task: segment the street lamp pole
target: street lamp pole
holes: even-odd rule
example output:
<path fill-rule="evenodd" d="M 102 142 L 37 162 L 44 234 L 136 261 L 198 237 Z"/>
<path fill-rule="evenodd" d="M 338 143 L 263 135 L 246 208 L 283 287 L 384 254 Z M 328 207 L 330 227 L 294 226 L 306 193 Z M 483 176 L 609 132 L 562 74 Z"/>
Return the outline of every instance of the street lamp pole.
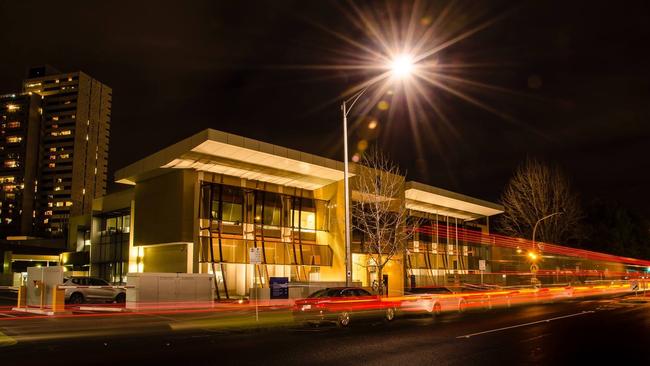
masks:
<path fill-rule="evenodd" d="M 360 89 L 350 97 L 342 102 L 341 108 L 343 117 L 344 168 L 344 183 L 345 217 L 345 238 L 346 256 L 345 260 L 346 268 L 346 286 L 351 286 L 352 282 L 352 262 L 351 245 L 350 204 L 349 171 L 348 140 L 347 124 L 348 126 L 347 116 L 359 99 L 376 81 L 375 79 L 365 83 L 364 87 Z M 415 66 L 415 62 L 413 57 L 407 54 L 399 54 L 393 59 L 387 67 L 394 78 L 399 79 L 403 79 L 412 73 Z"/>
<path fill-rule="evenodd" d="M 541 218 L 535 223 L 532 236 L 532 244 L 533 250 L 530 254 L 532 261 L 530 268 L 530 270 L 533 275 L 531 279 L 533 285 L 537 287 L 538 283 L 536 275 L 538 268 L 535 262 L 541 256 L 542 248 L 541 246 L 536 246 L 535 239 L 536 231 L 538 226 L 540 222 L 556 215 L 562 214 L 564 212 L 555 212 L 545 216 Z M 539 256 L 533 252 L 539 250 Z"/>
<path fill-rule="evenodd" d="M 341 107 L 343 118 L 343 133 L 344 155 L 344 196 L 345 218 L 345 240 L 346 256 L 345 260 L 346 268 L 346 286 L 352 286 L 352 259 L 351 248 L 350 201 L 349 178 L 349 163 L 348 144 L 347 117 L 350 111 L 364 92 L 369 88 L 366 86 L 348 99 L 343 101 Z M 348 106 L 348 102 L 350 102 L 349 108 Z"/>
<path fill-rule="evenodd" d="M 540 222 L 556 215 L 563 214 L 563 212 L 554 212 L 554 213 L 547 215 L 539 219 L 534 226 L 532 237 L 533 250 L 534 248 L 534 251 L 536 247 L 535 243 L 536 231 L 538 226 Z M 540 253 L 542 250 L 541 246 L 539 249 Z"/>

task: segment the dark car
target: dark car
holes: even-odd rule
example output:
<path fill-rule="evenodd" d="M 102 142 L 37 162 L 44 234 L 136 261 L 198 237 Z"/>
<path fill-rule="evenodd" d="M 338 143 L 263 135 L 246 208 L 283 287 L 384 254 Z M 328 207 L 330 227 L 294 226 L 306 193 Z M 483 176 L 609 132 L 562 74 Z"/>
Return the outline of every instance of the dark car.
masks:
<path fill-rule="evenodd" d="M 337 287 L 335 288 L 328 288 L 317 291 L 306 298 L 296 301 L 293 310 L 293 315 L 295 320 L 302 323 L 313 323 L 332 322 L 341 327 L 347 327 L 353 318 L 377 317 L 382 317 L 388 321 L 394 320 L 397 303 L 393 301 L 371 293 L 364 289 L 355 287 Z"/>

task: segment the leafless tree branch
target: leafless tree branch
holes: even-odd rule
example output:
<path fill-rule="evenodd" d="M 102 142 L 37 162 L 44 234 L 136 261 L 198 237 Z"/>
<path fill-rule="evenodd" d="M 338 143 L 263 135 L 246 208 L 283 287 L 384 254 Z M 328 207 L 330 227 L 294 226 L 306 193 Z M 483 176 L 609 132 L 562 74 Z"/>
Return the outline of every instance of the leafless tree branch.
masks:
<path fill-rule="evenodd" d="M 551 243 L 562 243 L 575 238 L 579 232 L 578 227 L 582 214 L 578 198 L 572 191 L 568 180 L 557 167 L 552 167 L 533 159 L 527 159 L 517 170 L 509 182 L 501 198 L 505 211 L 499 222 L 501 230 L 510 235 L 531 238 L 535 223 L 545 216 L 557 212 L 562 212 L 561 215 L 554 216 L 539 223 L 536 234 L 536 240 Z"/>
<path fill-rule="evenodd" d="M 404 182 L 404 177 L 399 170 L 398 166 L 378 150 L 374 149 L 364 154 L 354 178 L 355 199 L 352 204 L 353 227 L 364 236 L 364 250 L 372 264 L 376 266 L 380 285 L 379 293 L 383 293 L 382 273 L 385 266 L 394 256 L 405 251 L 407 241 L 413 234 L 412 226 L 407 225 L 409 214 L 402 197 Z"/>

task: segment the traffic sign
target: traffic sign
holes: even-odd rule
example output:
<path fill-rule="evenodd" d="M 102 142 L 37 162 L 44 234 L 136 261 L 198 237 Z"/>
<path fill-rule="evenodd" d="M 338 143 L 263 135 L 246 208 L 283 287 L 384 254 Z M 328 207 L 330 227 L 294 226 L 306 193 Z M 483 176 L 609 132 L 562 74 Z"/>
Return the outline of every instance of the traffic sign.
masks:
<path fill-rule="evenodd" d="M 261 248 L 257 247 L 251 247 L 253 248 L 249 248 L 249 262 L 252 264 L 261 264 L 262 262 L 262 253 Z"/>
<path fill-rule="evenodd" d="M 479 270 L 482 271 L 486 271 L 486 260 L 479 260 Z"/>

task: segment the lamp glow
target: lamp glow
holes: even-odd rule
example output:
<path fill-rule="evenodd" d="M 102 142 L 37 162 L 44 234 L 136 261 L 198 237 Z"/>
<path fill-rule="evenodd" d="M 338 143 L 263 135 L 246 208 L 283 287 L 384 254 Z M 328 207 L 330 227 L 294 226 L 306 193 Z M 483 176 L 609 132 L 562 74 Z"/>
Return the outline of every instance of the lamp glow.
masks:
<path fill-rule="evenodd" d="M 403 54 L 398 56 L 390 63 L 390 68 L 393 75 L 398 78 L 403 78 L 409 75 L 413 71 L 414 65 L 413 57 L 407 54 Z"/>

